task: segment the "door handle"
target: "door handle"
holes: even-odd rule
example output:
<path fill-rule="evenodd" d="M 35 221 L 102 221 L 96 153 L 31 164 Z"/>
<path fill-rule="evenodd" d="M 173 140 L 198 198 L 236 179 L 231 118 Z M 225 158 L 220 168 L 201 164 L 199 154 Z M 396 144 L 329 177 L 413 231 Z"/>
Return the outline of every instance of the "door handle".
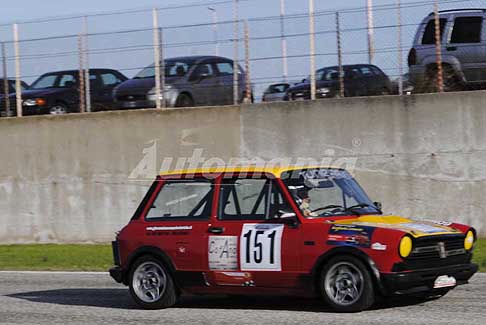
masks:
<path fill-rule="evenodd" d="M 457 47 L 453 46 L 449 47 L 446 47 L 447 51 L 456 51 L 457 49 Z"/>
<path fill-rule="evenodd" d="M 220 234 L 224 232 L 225 228 L 223 227 L 212 227 L 212 226 L 208 228 L 208 232 L 215 234 Z"/>

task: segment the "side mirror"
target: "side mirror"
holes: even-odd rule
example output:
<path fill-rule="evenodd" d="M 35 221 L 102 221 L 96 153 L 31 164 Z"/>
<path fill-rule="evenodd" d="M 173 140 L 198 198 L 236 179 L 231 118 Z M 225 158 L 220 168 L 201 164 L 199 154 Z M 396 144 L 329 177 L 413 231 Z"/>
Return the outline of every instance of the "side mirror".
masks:
<path fill-rule="evenodd" d="M 382 203 L 380 202 L 373 202 L 373 203 L 377 209 L 378 208 L 381 212 L 382 210 Z"/>

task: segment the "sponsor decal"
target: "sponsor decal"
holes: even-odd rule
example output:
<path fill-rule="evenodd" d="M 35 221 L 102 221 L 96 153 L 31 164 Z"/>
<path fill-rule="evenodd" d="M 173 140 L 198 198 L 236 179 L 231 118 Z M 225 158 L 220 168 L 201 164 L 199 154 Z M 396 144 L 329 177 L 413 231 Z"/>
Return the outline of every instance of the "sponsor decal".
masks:
<path fill-rule="evenodd" d="M 404 223 L 399 226 L 404 227 L 411 229 L 411 230 L 429 234 L 434 233 L 438 233 L 447 231 L 447 230 L 442 228 L 430 225 L 425 224 L 411 223 Z"/>
<path fill-rule="evenodd" d="M 225 286 L 238 286 L 251 287 L 255 286 L 255 284 L 251 273 L 247 272 L 214 272 L 214 281 L 216 285 Z"/>
<path fill-rule="evenodd" d="M 208 252 L 209 270 L 238 270 L 237 250 L 237 246 L 238 236 L 209 236 L 208 245 Z"/>
<path fill-rule="evenodd" d="M 281 224 L 244 224 L 240 238 L 240 266 L 242 271 L 281 271 L 281 246 L 282 234 L 285 226 Z"/>
<path fill-rule="evenodd" d="M 371 248 L 374 250 L 385 251 L 387 249 L 387 245 L 382 244 L 378 242 L 371 244 Z"/>
<path fill-rule="evenodd" d="M 157 226 L 153 227 L 147 227 L 146 230 L 149 231 L 162 231 L 187 230 L 192 230 L 192 226 Z"/>
<path fill-rule="evenodd" d="M 423 221 L 428 222 L 442 226 L 443 226 L 447 227 L 452 225 L 452 222 L 444 221 L 429 220 L 425 220 Z"/>
<path fill-rule="evenodd" d="M 367 226 L 347 225 L 343 225 L 335 224 L 329 230 L 327 243 L 328 245 L 351 246 L 367 248 L 370 248 L 371 244 L 371 237 L 373 232 L 375 228 Z"/>

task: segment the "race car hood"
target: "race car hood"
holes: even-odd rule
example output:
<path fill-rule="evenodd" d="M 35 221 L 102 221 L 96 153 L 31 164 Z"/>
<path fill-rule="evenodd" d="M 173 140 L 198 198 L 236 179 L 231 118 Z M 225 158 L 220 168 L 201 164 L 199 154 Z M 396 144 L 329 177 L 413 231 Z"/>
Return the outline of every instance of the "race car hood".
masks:
<path fill-rule="evenodd" d="M 398 216 L 388 215 L 390 216 L 372 215 L 368 215 L 366 216 L 362 216 L 355 218 L 336 221 L 333 222 L 334 224 L 345 225 L 368 226 L 378 228 L 399 230 L 409 234 L 415 238 L 427 236 L 454 234 L 460 234 L 461 231 L 453 227 L 452 223 L 446 222 L 424 221 L 416 221 Z"/>

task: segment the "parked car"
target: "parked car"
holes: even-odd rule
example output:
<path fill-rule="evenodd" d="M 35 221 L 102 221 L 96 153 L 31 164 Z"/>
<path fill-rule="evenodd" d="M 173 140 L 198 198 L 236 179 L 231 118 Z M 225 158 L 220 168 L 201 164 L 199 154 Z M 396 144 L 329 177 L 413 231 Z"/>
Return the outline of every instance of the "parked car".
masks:
<path fill-rule="evenodd" d="M 392 85 L 387 75 L 376 66 L 367 64 L 360 64 L 356 65 L 343 65 L 344 77 L 344 97 L 381 95 L 392 94 Z M 339 68 L 336 66 L 316 70 L 316 98 L 327 98 L 338 97 L 340 93 L 339 72 Z M 293 86 L 287 89 L 288 100 L 308 100 L 311 98 L 310 91 L 310 77 L 301 83 Z"/>
<path fill-rule="evenodd" d="M 70 70 L 68 71 L 51 72 L 45 74 L 40 77 L 26 90 L 22 92 L 22 99 L 23 115 L 56 114 L 64 114 L 68 113 L 79 112 L 79 70 Z M 93 111 L 100 111 L 114 108 L 114 101 L 112 97 L 113 88 L 128 78 L 118 71 L 110 69 L 90 69 L 90 89 L 92 108 Z M 10 95 L 13 110 L 16 111 L 15 104 L 15 94 Z M 0 108 L 4 111 L 5 107 Z"/>
<path fill-rule="evenodd" d="M 379 202 L 372 202 L 351 174 L 342 169 L 324 167 L 306 168 L 296 166 L 273 168 L 261 168 L 253 166 L 246 167 L 174 171 L 162 174 L 156 179 L 128 224 L 120 231 L 112 245 L 116 267 L 110 268 L 110 275 L 118 282 L 127 285 L 134 300 L 141 306 L 148 309 L 165 308 L 174 305 L 181 294 L 277 295 L 288 294 L 299 296 L 321 296 L 332 309 L 343 312 L 354 312 L 368 309 L 375 300 L 375 296 L 396 296 L 418 295 L 425 297 L 443 295 L 458 285 L 466 284 L 479 267 L 471 262 L 477 232 L 471 226 L 448 222 L 416 221 L 392 215 L 383 215 Z"/>
<path fill-rule="evenodd" d="M 6 107 L 5 94 L 7 93 L 8 95 L 13 94 L 15 93 L 16 85 L 16 80 L 12 79 L 7 79 L 7 83 L 8 85 L 6 90 L 5 87 L 5 79 L 0 79 L 0 108 L 4 107 Z M 8 111 L 4 108 L 4 110 L 0 109 L 0 117 L 9 117 L 14 116 L 14 112 L 15 111 L 11 110 Z M 22 81 L 21 82 L 21 87 L 22 91 L 28 88 L 28 84 L 26 82 Z M 14 106 L 10 105 L 11 109 Z"/>
<path fill-rule="evenodd" d="M 402 90 L 404 95 L 410 95 L 414 92 L 414 88 L 410 81 L 410 75 L 409 73 L 405 73 L 402 77 Z M 392 81 L 392 84 L 393 94 L 399 94 L 399 85 L 400 81 L 398 77 L 396 79 Z"/>
<path fill-rule="evenodd" d="M 273 84 L 268 87 L 264 92 L 262 97 L 262 101 L 265 102 L 282 101 L 286 100 L 286 92 L 290 85 L 289 83 L 276 83 L 278 84 Z"/>
<path fill-rule="evenodd" d="M 484 87 L 486 83 L 486 69 L 484 49 L 486 45 L 486 28 L 484 28 L 484 20 L 486 16 L 486 9 L 458 9 L 454 10 L 444 10 L 439 13 L 443 69 L 444 91 L 458 91 L 470 87 Z M 413 46 L 408 55 L 408 63 L 412 83 L 419 92 L 437 91 L 437 77 L 435 24 L 433 12 L 422 21 L 419 26 L 414 39 Z"/>
<path fill-rule="evenodd" d="M 233 61 L 224 57 L 212 56 L 190 56 L 186 57 L 178 57 L 165 60 L 165 88 L 162 95 L 167 107 L 179 107 L 223 105 L 233 104 Z M 151 108 L 156 107 L 155 72 L 155 66 L 152 64 L 141 71 L 132 79 L 121 84 L 113 91 L 118 107 L 126 109 L 141 108 Z M 239 96 L 238 101 L 242 102 L 246 94 L 245 72 L 239 66 Z"/>

